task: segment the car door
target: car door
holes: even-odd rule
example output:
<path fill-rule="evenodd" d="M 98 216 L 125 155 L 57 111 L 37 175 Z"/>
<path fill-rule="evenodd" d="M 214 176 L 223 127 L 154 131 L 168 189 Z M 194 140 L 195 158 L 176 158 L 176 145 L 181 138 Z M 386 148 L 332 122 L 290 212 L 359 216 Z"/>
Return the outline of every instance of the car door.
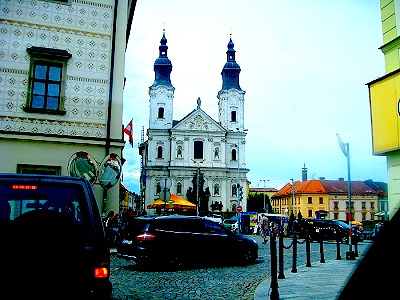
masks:
<path fill-rule="evenodd" d="M 233 254 L 237 248 L 237 245 L 235 245 L 235 240 L 227 230 L 215 222 L 204 220 L 204 232 L 202 236 L 204 242 L 203 246 L 203 253 L 207 256 L 209 260 L 219 261 L 223 260 Z"/>

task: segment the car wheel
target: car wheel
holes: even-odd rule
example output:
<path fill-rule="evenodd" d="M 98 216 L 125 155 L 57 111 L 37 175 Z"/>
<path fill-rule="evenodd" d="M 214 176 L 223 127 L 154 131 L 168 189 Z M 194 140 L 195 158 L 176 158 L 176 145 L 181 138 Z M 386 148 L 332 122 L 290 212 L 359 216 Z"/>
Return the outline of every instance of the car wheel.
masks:
<path fill-rule="evenodd" d="M 247 265 L 255 262 L 258 256 L 256 251 L 252 249 L 248 248 L 246 249 L 244 249 L 242 255 L 242 263 Z"/>
<path fill-rule="evenodd" d="M 183 259 L 180 257 L 176 255 L 175 255 L 171 257 L 169 261 L 169 266 L 174 269 L 178 269 L 182 268 L 183 264 Z"/>

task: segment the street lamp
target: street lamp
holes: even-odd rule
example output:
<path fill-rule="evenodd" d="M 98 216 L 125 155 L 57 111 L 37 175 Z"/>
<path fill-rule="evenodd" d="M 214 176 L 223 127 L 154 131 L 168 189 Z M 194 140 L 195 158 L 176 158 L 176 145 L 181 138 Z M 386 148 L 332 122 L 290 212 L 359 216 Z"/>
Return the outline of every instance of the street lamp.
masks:
<path fill-rule="evenodd" d="M 266 208 L 265 195 L 265 182 L 268 181 L 270 180 L 268 180 L 262 179 L 264 180 L 260 180 L 260 182 L 263 181 L 264 183 L 263 199 L 263 209 L 265 209 L 268 214 L 268 209 Z"/>
<path fill-rule="evenodd" d="M 352 222 L 351 203 L 351 189 L 350 168 L 350 158 L 349 147 L 349 143 L 343 143 L 339 135 L 337 134 L 336 134 L 339 145 L 343 153 L 347 158 L 348 179 L 348 199 L 349 207 L 348 212 L 349 232 L 349 252 L 347 256 L 346 254 L 346 259 L 354 259 L 354 257 L 352 249 L 352 227 L 351 220 Z"/>
<path fill-rule="evenodd" d="M 240 186 L 241 188 L 240 181 L 240 139 L 240 128 L 238 127 L 236 128 L 237 132 L 237 160 L 238 164 L 237 169 L 237 192 L 238 202 L 238 206 L 240 206 L 241 199 Z M 241 229 L 240 215 L 240 212 L 238 212 L 238 221 L 239 233 Z M 243 132 L 249 131 L 247 129 L 243 129 Z M 242 188 L 243 190 L 243 187 Z"/>
<path fill-rule="evenodd" d="M 292 178 L 289 180 L 291 181 L 292 191 L 292 201 L 291 206 L 292 214 L 294 214 L 294 204 L 295 190 L 295 186 L 294 179 Z"/>

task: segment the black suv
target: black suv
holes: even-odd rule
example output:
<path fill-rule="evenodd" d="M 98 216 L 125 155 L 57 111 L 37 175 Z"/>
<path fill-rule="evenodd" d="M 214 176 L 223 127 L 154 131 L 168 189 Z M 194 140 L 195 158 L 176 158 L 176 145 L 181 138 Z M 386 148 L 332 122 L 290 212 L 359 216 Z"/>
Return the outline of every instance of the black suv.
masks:
<path fill-rule="evenodd" d="M 117 255 L 129 260 L 130 259 L 134 260 L 138 265 L 147 266 L 151 265 L 156 266 L 180 267 L 185 264 L 186 265 L 196 264 L 200 262 L 238 262 L 246 264 L 253 263 L 258 257 L 258 245 L 252 238 L 234 233 L 215 222 L 202 217 L 172 215 L 149 218 L 135 218 L 122 230 L 122 234 L 119 245 L 117 247 Z"/>
<path fill-rule="evenodd" d="M 349 225 L 343 221 L 332 219 L 304 219 L 299 223 L 300 232 L 300 236 L 303 237 L 308 233 L 311 241 L 329 240 L 338 241 L 342 243 L 349 243 Z M 360 231 L 356 228 L 352 228 L 352 242 L 354 243 L 362 241 L 362 236 Z"/>
<path fill-rule="evenodd" d="M 89 180 L 64 176 L 8 174 L 0 174 L 0 236 L 2 243 L 0 250 L 3 277 L 2 284 L 2 293 L 6 292 L 18 299 L 32 298 L 43 299 L 74 299 L 111 298 L 112 287 L 109 276 L 110 251 L 106 242 L 101 218 L 95 197 Z"/>

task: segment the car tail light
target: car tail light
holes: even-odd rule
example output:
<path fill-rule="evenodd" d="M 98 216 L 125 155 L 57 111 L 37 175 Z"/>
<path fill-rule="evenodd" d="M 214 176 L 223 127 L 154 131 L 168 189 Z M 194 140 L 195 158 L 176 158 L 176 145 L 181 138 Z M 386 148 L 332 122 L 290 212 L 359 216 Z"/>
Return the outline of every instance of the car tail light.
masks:
<path fill-rule="evenodd" d="M 144 232 L 146 233 L 142 233 L 136 236 L 135 239 L 138 241 L 150 241 L 155 239 L 156 237 L 156 235 L 150 233 Z"/>
<path fill-rule="evenodd" d="M 12 189 L 15 190 L 37 190 L 38 187 L 35 185 L 20 185 L 14 184 L 13 186 L 12 184 Z"/>
<path fill-rule="evenodd" d="M 105 267 L 97 267 L 99 268 L 95 268 L 95 277 L 96 279 L 103 278 L 107 278 L 109 275 L 109 268 Z"/>

